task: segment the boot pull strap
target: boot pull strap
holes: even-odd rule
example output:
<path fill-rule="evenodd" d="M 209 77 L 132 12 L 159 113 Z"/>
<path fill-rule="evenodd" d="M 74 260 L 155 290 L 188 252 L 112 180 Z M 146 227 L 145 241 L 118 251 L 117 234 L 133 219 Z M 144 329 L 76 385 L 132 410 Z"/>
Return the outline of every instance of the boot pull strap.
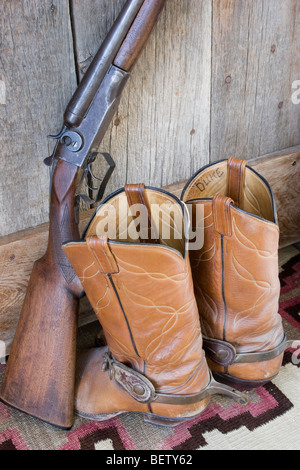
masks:
<path fill-rule="evenodd" d="M 229 158 L 227 166 L 227 196 L 233 200 L 235 205 L 241 209 L 245 208 L 244 207 L 244 197 L 245 179 L 245 175 L 246 171 L 247 161 L 233 158 Z"/>
<path fill-rule="evenodd" d="M 90 252 L 93 256 L 96 263 L 99 268 L 99 271 L 103 274 L 115 274 L 119 273 L 119 268 L 116 260 L 111 250 L 108 242 L 108 238 L 104 237 L 100 238 L 96 236 L 86 238 L 87 246 Z"/>
<path fill-rule="evenodd" d="M 147 201 L 145 193 L 145 184 L 136 184 L 134 185 L 125 185 L 125 192 L 127 197 L 128 203 L 130 208 L 135 205 L 143 205 L 147 209 L 148 219 L 148 225 L 147 229 L 148 237 L 146 238 L 140 238 L 141 243 L 151 243 L 151 210 Z M 141 231 L 142 226 L 139 230 Z"/>
<path fill-rule="evenodd" d="M 146 206 L 148 209 L 145 194 L 145 185 L 143 184 L 133 184 L 131 185 L 126 185 L 125 187 L 125 191 L 128 201 L 128 203 L 130 207 L 137 204 L 142 204 Z"/>
<path fill-rule="evenodd" d="M 232 222 L 230 205 L 235 202 L 230 198 L 224 196 L 218 195 L 213 198 L 213 213 L 215 230 L 220 234 L 226 236 L 232 236 Z"/>

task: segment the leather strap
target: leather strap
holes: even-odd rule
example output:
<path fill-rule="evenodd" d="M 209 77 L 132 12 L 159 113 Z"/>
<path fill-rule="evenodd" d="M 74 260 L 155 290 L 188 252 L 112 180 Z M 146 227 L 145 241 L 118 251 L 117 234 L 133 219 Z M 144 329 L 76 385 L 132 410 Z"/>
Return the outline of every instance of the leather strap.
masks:
<path fill-rule="evenodd" d="M 102 369 L 103 373 L 104 372 L 108 371 L 110 379 L 116 381 L 119 386 L 123 389 L 138 402 L 147 404 L 154 401 L 155 395 L 155 389 L 153 385 L 146 377 L 121 363 L 114 358 L 111 353 L 106 353 L 105 358 Z"/>
<path fill-rule="evenodd" d="M 137 184 L 133 185 L 126 185 L 125 187 L 125 191 L 128 201 L 129 207 L 132 207 L 133 205 L 140 204 L 144 205 L 148 208 L 145 195 L 145 185 L 143 184 Z"/>
<path fill-rule="evenodd" d="M 100 238 L 96 236 L 86 238 L 87 246 L 90 252 L 93 256 L 95 261 L 99 268 L 99 271 L 104 274 L 115 274 L 119 273 L 119 268 L 116 260 L 111 250 L 108 242 L 108 238 L 104 237 Z"/>
<path fill-rule="evenodd" d="M 245 177 L 246 171 L 247 161 L 237 159 L 233 158 L 229 158 L 227 165 L 227 196 L 233 200 L 235 205 L 241 209 L 245 208 L 244 207 L 244 197 Z"/>
<path fill-rule="evenodd" d="M 145 239 L 140 237 L 140 241 L 143 243 L 151 243 L 151 210 L 148 204 L 147 199 L 145 193 L 145 184 L 136 184 L 134 185 L 125 185 L 125 192 L 127 197 L 128 203 L 130 208 L 136 205 L 143 205 L 147 209 L 148 217 L 148 225 L 147 229 L 148 235 Z M 142 227 L 136 227 L 140 232 Z"/>
<path fill-rule="evenodd" d="M 224 341 L 208 338 L 203 336 L 203 347 L 206 353 L 206 356 L 212 360 L 217 364 L 221 366 L 226 367 L 230 365 L 234 362 L 236 355 L 236 349 L 229 343 Z"/>
<path fill-rule="evenodd" d="M 277 357 L 290 348 L 296 347 L 297 343 L 300 347 L 300 341 L 287 340 L 285 337 L 281 344 L 272 350 L 255 352 L 253 353 L 237 353 L 235 348 L 229 342 L 203 337 L 203 346 L 206 353 L 207 357 L 220 366 L 227 367 L 234 364 L 245 364 L 268 361 Z"/>
<path fill-rule="evenodd" d="M 233 200 L 227 197 L 218 195 L 213 198 L 213 210 L 214 222 L 215 230 L 220 234 L 226 236 L 231 236 L 232 234 L 231 208 L 230 207 L 233 202 Z"/>
<path fill-rule="evenodd" d="M 151 382 L 143 375 L 126 366 L 115 359 L 110 352 L 106 354 L 102 370 L 108 372 L 111 380 L 115 380 L 118 385 L 137 401 L 144 404 L 155 403 L 174 405 L 185 405 L 197 403 L 212 395 L 219 394 L 227 395 L 243 405 L 248 405 L 248 399 L 246 395 L 223 384 L 216 382 L 211 375 L 209 383 L 206 388 L 197 393 L 184 395 L 174 394 L 165 394 L 157 392 Z"/>

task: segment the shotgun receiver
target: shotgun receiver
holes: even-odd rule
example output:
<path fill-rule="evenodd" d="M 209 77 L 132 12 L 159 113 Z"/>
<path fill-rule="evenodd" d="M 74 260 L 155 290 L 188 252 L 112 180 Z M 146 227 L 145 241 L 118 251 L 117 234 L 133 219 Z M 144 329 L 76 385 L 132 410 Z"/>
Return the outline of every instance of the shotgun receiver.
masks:
<path fill-rule="evenodd" d="M 34 265 L 1 388 L 0 397 L 3 402 L 41 420 L 64 429 L 70 429 L 74 421 L 74 405 L 77 327 L 79 301 L 83 294 L 81 285 L 62 249 L 62 243 L 80 238 L 76 213 L 77 188 L 95 156 L 95 151 L 101 142 L 118 107 L 122 92 L 132 69 L 156 22 L 166 0 L 127 0 L 112 29 L 94 59 L 65 111 L 62 131 L 54 137 L 57 141 L 53 155 L 44 162 L 51 167 L 50 218 L 48 247 L 45 256 Z M 105 156 L 110 167 L 96 198 L 100 200 L 113 167 L 110 157 Z"/>

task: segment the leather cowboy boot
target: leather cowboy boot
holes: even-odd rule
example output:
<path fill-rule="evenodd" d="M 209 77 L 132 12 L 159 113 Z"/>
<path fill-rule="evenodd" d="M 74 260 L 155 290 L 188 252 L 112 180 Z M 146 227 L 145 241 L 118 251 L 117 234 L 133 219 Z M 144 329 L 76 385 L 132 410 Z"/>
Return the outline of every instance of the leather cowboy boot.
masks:
<path fill-rule="evenodd" d="M 212 394 L 223 393 L 245 403 L 245 396 L 215 382 L 208 368 L 202 345 L 199 316 L 195 299 L 185 236 L 184 211 L 180 201 L 168 193 L 141 185 L 132 185 L 112 195 L 100 206 L 87 229 L 82 242 L 65 244 L 64 250 L 71 263 L 102 326 L 108 347 L 99 348 L 81 352 L 78 359 L 78 373 L 76 391 L 76 410 L 79 415 L 92 420 L 105 420 L 121 413 L 130 412 L 143 413 L 146 421 L 162 425 L 175 425 L 201 413 L 208 405 Z"/>
<path fill-rule="evenodd" d="M 284 351 L 293 344 L 286 341 L 281 317 L 278 313 L 280 286 L 278 271 L 279 230 L 274 199 L 270 186 L 257 172 L 247 166 L 247 162 L 235 159 L 230 159 L 207 166 L 191 178 L 183 191 L 182 199 L 189 207 L 194 219 L 197 207 L 202 207 L 203 215 L 199 230 L 204 230 L 204 244 L 202 248 L 190 251 L 190 257 L 196 297 L 208 363 L 216 379 L 242 390 L 252 389 L 272 380 L 277 374 L 282 364 Z"/>

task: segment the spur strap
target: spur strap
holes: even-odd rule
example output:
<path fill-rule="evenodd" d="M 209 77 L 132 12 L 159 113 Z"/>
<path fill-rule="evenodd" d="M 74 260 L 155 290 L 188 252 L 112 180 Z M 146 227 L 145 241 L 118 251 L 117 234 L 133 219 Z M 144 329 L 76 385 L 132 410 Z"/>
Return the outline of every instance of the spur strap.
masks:
<path fill-rule="evenodd" d="M 232 344 L 224 341 L 203 337 L 203 346 L 206 353 L 207 357 L 220 366 L 227 367 L 234 364 L 245 364 L 268 361 L 278 357 L 288 349 L 300 346 L 300 341 L 287 340 L 285 336 L 280 345 L 271 350 L 248 353 L 238 353 Z"/>
<path fill-rule="evenodd" d="M 106 354 L 102 370 L 108 372 L 111 380 L 115 380 L 115 382 L 133 398 L 137 401 L 144 404 L 156 403 L 174 405 L 188 405 L 197 403 L 212 395 L 220 394 L 228 396 L 244 406 L 248 405 L 248 399 L 247 395 L 235 390 L 230 387 L 215 381 L 211 374 L 210 381 L 206 388 L 197 393 L 193 394 L 180 395 L 176 394 L 165 394 L 156 391 L 151 381 L 141 374 L 126 366 L 115 359 L 110 352 Z"/>

